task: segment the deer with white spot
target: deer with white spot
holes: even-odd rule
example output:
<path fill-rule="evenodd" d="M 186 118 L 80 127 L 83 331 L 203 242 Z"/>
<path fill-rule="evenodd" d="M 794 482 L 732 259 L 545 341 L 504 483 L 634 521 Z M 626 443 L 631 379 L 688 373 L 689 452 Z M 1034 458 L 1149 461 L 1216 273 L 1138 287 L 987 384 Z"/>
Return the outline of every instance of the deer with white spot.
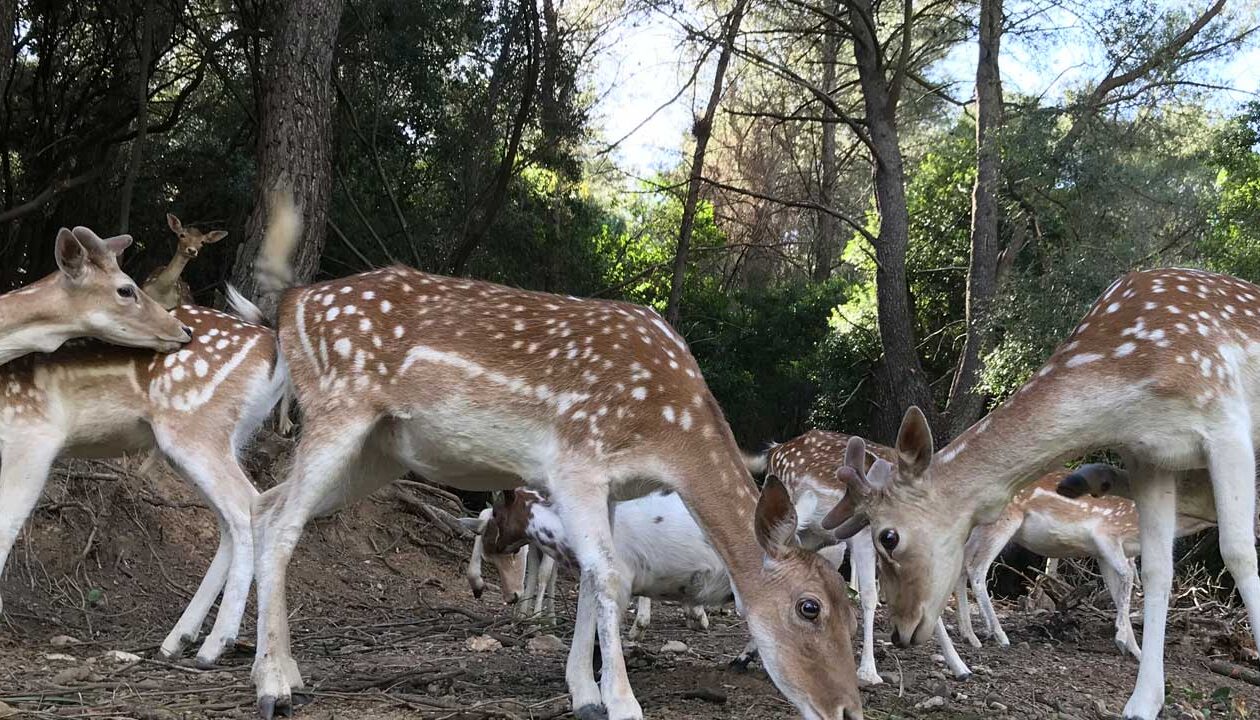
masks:
<path fill-rule="evenodd" d="M 125 235 L 102 239 L 88 228 L 78 226 L 72 231 L 62 227 L 56 238 L 56 259 L 59 270 L 36 282 L 0 296 L 0 366 L 29 353 L 51 353 L 72 337 L 94 338 L 119 345 L 169 352 L 191 339 L 187 329 L 182 323 L 136 287 L 136 283 L 119 268 L 117 257 L 132 243 L 132 237 Z"/>
<path fill-rule="evenodd" d="M 966 589 L 968 579 L 989 632 L 1002 647 L 1011 644 L 1001 626 L 987 591 L 988 571 L 1004 547 L 1012 541 L 1038 555 L 1052 559 L 1092 557 L 1097 560 L 1104 582 L 1116 608 L 1115 643 L 1120 650 L 1140 659 L 1141 653 L 1130 623 L 1129 610 L 1134 574 L 1132 559 L 1139 554 L 1138 515 L 1133 502 L 1120 497 L 1070 499 L 1055 492 L 1060 483 L 1071 475 L 1101 477 L 1118 475 L 1124 472 L 1109 465 L 1088 464 L 1075 471 L 1054 471 L 1018 492 L 996 522 L 976 527 L 966 545 L 965 574 L 958 587 L 959 629 L 964 639 L 977 648 L 982 644 L 971 627 Z M 1201 531 L 1215 523 L 1179 515 L 1176 530 L 1178 538 Z"/>
<path fill-rule="evenodd" d="M 481 599 L 485 591 L 486 585 L 482 571 L 483 563 L 487 559 L 498 570 L 500 577 L 500 588 L 503 601 L 510 605 L 521 603 L 526 597 L 527 586 L 525 577 L 529 547 L 521 547 L 516 552 L 504 553 L 486 552 L 485 547 L 487 530 L 494 531 L 490 526 L 493 521 L 494 508 L 486 507 L 474 518 L 460 518 L 460 524 L 474 534 L 474 543 L 465 572 L 465 577 L 476 599 Z"/>
<path fill-rule="evenodd" d="M 883 467 L 896 458 L 892 448 L 873 444 L 863 445 L 861 454 L 847 457 L 850 435 L 814 429 L 786 442 L 773 445 L 764 456 L 745 458 L 752 471 L 763 471 L 781 479 L 793 500 L 798 521 L 798 537 L 806 548 L 825 552 L 837 568 L 842 562 L 847 551 L 851 550 L 851 569 L 861 604 L 863 645 L 858 670 L 858 681 L 868 686 L 882 683 L 874 658 L 874 621 L 878 598 L 876 579 L 876 551 L 869 531 L 863 530 L 846 539 L 838 539 L 833 531 L 822 526 L 822 522 L 830 510 L 842 501 L 848 492 L 847 473 L 841 471 L 848 462 L 864 462 L 863 469 L 867 471 L 880 459 Z M 971 676 L 971 671 L 956 651 L 948 634 L 943 620 L 937 620 L 935 635 L 949 669 L 956 678 L 964 680 Z M 745 662 L 748 651 L 739 661 Z"/>
<path fill-rule="evenodd" d="M 1199 270 L 1173 268 L 1129 273 L 1114 282 L 1038 373 L 1006 402 L 934 455 L 931 431 L 921 410 L 909 408 L 897 437 L 897 473 L 886 483 L 857 482 L 859 501 L 836 508 L 830 524 L 869 524 L 879 541 L 882 576 L 899 646 L 927 640 L 963 566 L 965 542 L 974 526 L 995 521 L 1018 491 L 1067 460 L 1109 447 L 1123 456 L 1138 512 L 1145 604 L 1141 659 L 1136 686 L 1123 712 L 1126 718 L 1154 720 L 1165 702 L 1163 656 L 1178 511 L 1213 504 L 1219 529 L 1221 554 L 1246 605 L 1253 633 L 1260 641 L 1260 586 L 1255 545 L 1255 449 L 1260 429 L 1260 287 L 1233 277 Z"/>
<path fill-rule="evenodd" d="M 770 651 L 762 657 L 772 679 L 808 720 L 861 718 L 861 702 L 852 665 L 848 599 L 832 567 L 816 554 L 794 546 L 794 511 L 783 489 L 758 495 L 728 426 L 684 340 L 652 310 L 625 303 L 558 296 L 394 267 L 286 291 L 280 299 L 278 333 L 304 423 L 289 479 L 261 496 L 254 507 L 259 613 L 257 654 L 253 671 L 261 713 L 269 719 L 304 684 L 290 650 L 285 570 L 307 520 L 368 494 L 410 469 L 435 482 L 468 490 L 510 489 L 525 484 L 548 494 L 570 539 L 589 595 L 580 612 L 596 619 L 604 663 L 601 684 L 574 688 L 573 708 L 582 719 L 605 713 L 610 720 L 633 720 L 643 717 L 622 663 L 618 587 L 609 503 L 668 488 L 679 493 L 730 571 L 750 631 Z M 279 202 L 267 237 L 259 266 L 285 278 L 298 224 L 291 203 Z M 264 274 L 259 284 L 276 284 Z"/>
<path fill-rule="evenodd" d="M 169 263 L 152 271 L 145 281 L 143 287 L 144 291 L 165 307 L 171 309 L 181 305 L 192 305 L 194 300 L 190 286 L 180 278 L 187 263 L 196 258 L 204 245 L 217 242 L 229 234 L 225 231 L 214 231 L 204 233 L 195 227 L 184 227 L 175 215 L 168 213 L 166 216 L 169 228 L 177 235 L 177 247 L 175 255 Z"/>
<path fill-rule="evenodd" d="M 198 633 L 217 596 L 223 595 L 215 625 L 196 656 L 199 666 L 213 665 L 224 650 L 235 642 L 253 576 L 253 557 L 249 510 L 257 494 L 236 457 L 279 398 L 286 377 L 277 355 L 274 332 L 260 325 L 207 308 L 179 307 L 172 318 L 190 328 L 195 340 L 176 353 L 164 354 L 90 342 L 74 342 L 51 354 L 31 354 L 0 366 L 0 565 L 2 569 L 20 531 L 42 493 L 53 463 L 60 458 L 102 458 L 155 448 L 167 455 L 173 467 L 205 496 L 219 520 L 220 541 L 212 563 L 185 612 L 160 647 L 163 654 L 174 658 Z M 257 309 L 232 292 L 236 305 L 257 321 Z"/>

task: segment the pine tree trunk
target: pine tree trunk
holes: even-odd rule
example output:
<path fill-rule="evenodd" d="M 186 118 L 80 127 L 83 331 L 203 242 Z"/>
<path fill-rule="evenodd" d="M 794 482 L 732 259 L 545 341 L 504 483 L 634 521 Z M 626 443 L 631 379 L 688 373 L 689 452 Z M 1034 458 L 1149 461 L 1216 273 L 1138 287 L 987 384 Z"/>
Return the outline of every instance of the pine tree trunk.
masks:
<path fill-rule="evenodd" d="M 819 204 L 829 209 L 835 203 L 835 191 L 838 177 L 836 151 L 836 116 L 830 106 L 824 105 L 821 144 L 821 171 Z M 819 211 L 817 218 L 817 234 L 815 241 L 812 279 L 816 282 L 826 281 L 830 277 L 835 255 L 839 245 L 839 222 L 831 213 Z M 826 21 L 821 55 L 822 69 L 822 89 L 829 94 L 834 91 L 839 39 L 838 30 L 831 21 Z M 838 16 L 840 9 L 839 0 L 832 0 L 828 4 L 828 12 Z"/>
<path fill-rule="evenodd" d="M 272 190 L 282 186 L 290 188 L 303 220 L 302 233 L 293 260 L 296 282 L 308 282 L 316 273 L 324 246 L 331 187 L 332 124 L 335 98 L 332 82 L 332 63 L 344 0 L 287 0 L 279 14 L 274 40 L 267 59 L 268 71 L 264 82 L 253 209 L 246 223 L 245 240 L 238 251 L 231 281 L 249 297 L 256 297 L 265 313 L 273 312 L 275 298 L 257 296 L 252 270 L 267 223 L 267 196 Z"/>
<path fill-rule="evenodd" d="M 152 60 L 154 11 L 153 2 L 145 2 L 137 82 L 137 114 L 136 119 L 137 135 L 130 145 L 127 171 L 121 191 L 120 208 L 119 233 L 126 234 L 129 230 L 129 220 L 135 185 L 143 157 L 143 151 L 148 132 L 148 108 L 149 66 Z"/>
<path fill-rule="evenodd" d="M 1002 123 L 1002 92 L 999 71 L 999 48 L 1002 31 L 1002 0 L 980 0 L 979 55 L 976 78 L 977 106 L 976 144 L 977 172 L 973 194 L 971 237 L 971 255 L 967 283 L 966 314 L 966 339 L 951 388 L 948 410 L 951 436 L 956 436 L 980 418 L 983 408 L 983 397 L 975 390 L 982 367 L 981 356 L 988 344 L 992 301 L 996 292 L 999 245 L 999 222 L 997 193 L 1000 169 L 1000 145 L 998 136 Z"/>

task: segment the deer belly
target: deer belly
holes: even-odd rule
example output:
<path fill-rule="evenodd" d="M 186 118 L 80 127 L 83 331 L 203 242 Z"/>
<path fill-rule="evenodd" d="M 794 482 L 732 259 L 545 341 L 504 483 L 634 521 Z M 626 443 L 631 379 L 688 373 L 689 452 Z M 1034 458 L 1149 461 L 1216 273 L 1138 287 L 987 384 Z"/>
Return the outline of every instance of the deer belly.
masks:
<path fill-rule="evenodd" d="M 82 458 L 108 458 L 117 457 L 125 453 L 141 451 L 152 447 L 156 444 L 150 425 L 133 417 L 112 424 L 105 422 L 94 422 L 75 428 L 67 439 L 63 456 Z"/>
<path fill-rule="evenodd" d="M 484 491 L 519 487 L 523 481 L 541 481 L 545 467 L 536 460 L 540 447 L 548 445 L 547 434 L 533 431 L 526 422 L 515 422 L 512 418 L 469 410 L 461 413 L 456 407 L 447 410 L 440 406 L 427 408 L 407 418 L 394 417 L 383 420 L 375 438 L 385 451 L 409 469 L 434 482 L 469 491 Z"/>
<path fill-rule="evenodd" d="M 1066 523 L 1061 519 L 1034 512 L 1027 515 L 1023 524 L 1013 540 L 1033 553 L 1046 557 L 1057 558 L 1087 557 L 1092 554 L 1094 546 L 1092 534 L 1093 521 Z"/>

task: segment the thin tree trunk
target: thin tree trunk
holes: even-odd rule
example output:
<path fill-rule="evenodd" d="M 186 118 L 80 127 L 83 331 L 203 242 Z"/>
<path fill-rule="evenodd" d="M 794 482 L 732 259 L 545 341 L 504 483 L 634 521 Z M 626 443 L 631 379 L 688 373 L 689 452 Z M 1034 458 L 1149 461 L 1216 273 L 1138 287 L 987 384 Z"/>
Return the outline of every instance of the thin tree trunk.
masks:
<path fill-rule="evenodd" d="M 854 52 L 862 91 L 870 142 L 873 151 L 875 191 L 880 227 L 875 243 L 878 322 L 883 354 L 876 368 L 880 402 L 875 411 L 872 424 L 877 440 L 887 442 L 895 437 L 905 410 L 911 405 L 918 405 L 926 414 L 938 434 L 941 430 L 930 387 L 916 351 L 914 324 L 906 271 L 909 224 L 908 209 L 904 185 L 904 168 L 896 123 L 895 83 L 889 80 L 877 39 L 874 34 L 875 19 L 870 0 L 852 0 L 847 3 L 854 40 Z"/>
<path fill-rule="evenodd" d="M 1000 148 L 999 135 L 1002 124 L 1002 91 L 999 72 L 999 52 L 1002 29 L 1002 0 L 980 0 L 979 53 L 976 77 L 977 112 L 976 131 L 976 150 L 977 172 L 973 193 L 970 264 L 967 281 L 966 312 L 966 339 L 951 388 L 948 409 L 951 437 L 956 436 L 978 420 L 983 410 L 983 397 L 975 390 L 982 366 L 981 355 L 988 344 L 992 301 L 996 292 L 999 245 L 999 221 L 997 192 L 1000 179 Z"/>
<path fill-rule="evenodd" d="M 136 120 L 137 134 L 130 144 L 128 166 L 123 186 L 121 190 L 119 232 L 126 234 L 129 229 L 129 220 L 135 185 L 143 155 L 143 149 L 148 135 L 148 109 L 149 67 L 152 58 L 154 13 L 153 2 L 145 2 L 137 87 L 137 113 Z"/>
<path fill-rule="evenodd" d="M 264 80 L 253 209 L 246 223 L 245 240 L 238 252 L 231 281 L 249 297 L 257 297 L 252 270 L 267 223 L 267 195 L 279 186 L 288 186 L 303 217 L 302 233 L 293 262 L 296 281 L 305 283 L 316 273 L 325 243 L 331 185 L 332 122 L 335 98 L 332 80 L 332 62 L 344 0 L 288 0 L 280 11 L 273 43 L 267 59 L 268 71 Z M 260 297 L 262 310 L 273 314 L 275 297 Z"/>
<path fill-rule="evenodd" d="M 833 207 L 838 176 L 836 150 L 836 115 L 829 105 L 824 103 L 821 145 L 821 172 L 819 205 L 824 208 Z M 820 210 L 817 215 L 817 236 L 815 240 L 812 280 L 816 282 L 824 282 L 830 277 L 834 256 L 838 246 L 839 224 L 833 214 Z M 838 30 L 830 20 L 825 23 L 821 55 L 822 67 L 822 90 L 829 94 L 834 91 L 839 40 Z M 833 16 L 838 16 L 840 12 L 839 0 L 831 0 L 827 11 Z"/>
<path fill-rule="evenodd" d="M 666 314 L 668 321 L 676 327 L 680 318 L 680 306 L 688 259 L 689 249 L 703 176 L 704 161 L 716 111 L 721 99 L 724 79 L 747 4 L 747 0 L 737 0 L 728 17 L 722 38 L 722 46 L 716 67 L 713 85 L 703 117 L 696 122 L 693 131 L 696 141 L 688 187 L 681 218 Z"/>

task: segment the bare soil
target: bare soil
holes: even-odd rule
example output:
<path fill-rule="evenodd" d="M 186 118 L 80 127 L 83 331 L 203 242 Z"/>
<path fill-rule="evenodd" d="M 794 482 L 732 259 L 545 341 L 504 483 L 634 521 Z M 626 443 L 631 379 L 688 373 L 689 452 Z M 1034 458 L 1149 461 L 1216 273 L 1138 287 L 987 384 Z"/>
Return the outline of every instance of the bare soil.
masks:
<path fill-rule="evenodd" d="M 145 480 L 132 476 L 132 464 L 74 463 L 59 473 L 14 551 L 0 586 L 4 609 L 0 641 L 0 717 L 61 718 L 253 718 L 255 702 L 250 683 L 253 622 L 249 613 L 237 652 L 211 672 L 153 659 L 158 646 L 191 595 L 216 546 L 216 525 L 196 493 L 164 470 Z M 513 621 L 492 590 L 482 602 L 472 599 L 461 574 L 469 542 L 442 535 L 387 491 L 307 530 L 289 574 L 294 654 L 307 677 L 312 701 L 296 710 L 298 718 L 554 719 L 568 716 L 563 650 L 530 653 L 528 640 L 552 632 L 568 643 L 576 595 L 571 577 L 561 581 L 560 626 L 551 630 Z M 976 673 L 968 682 L 948 679 L 932 648 L 896 649 L 878 635 L 877 659 L 891 681 L 864 692 L 867 718 L 1116 718 L 1135 680 L 1137 663 L 1115 651 L 1106 604 L 1100 611 L 1083 604 L 1070 612 L 1016 612 L 1013 606 L 1001 607 L 1013 647 L 958 648 Z M 743 674 L 726 668 L 747 639 L 733 614 L 715 614 L 709 633 L 688 632 L 677 608 L 658 603 L 648 637 L 629 651 L 630 677 L 648 718 L 686 719 L 797 718 L 758 666 Z M 1209 672 L 1209 659 L 1245 662 L 1239 611 L 1210 603 L 1173 613 L 1167 662 L 1169 718 L 1260 718 L 1260 688 Z M 467 641 L 484 634 L 497 639 L 502 648 L 473 653 Z M 114 649 L 140 655 L 139 662 L 113 663 L 103 656 Z M 686 642 L 686 653 L 662 653 L 668 640 Z M 55 647 L 49 641 L 62 634 L 79 643 Z"/>

